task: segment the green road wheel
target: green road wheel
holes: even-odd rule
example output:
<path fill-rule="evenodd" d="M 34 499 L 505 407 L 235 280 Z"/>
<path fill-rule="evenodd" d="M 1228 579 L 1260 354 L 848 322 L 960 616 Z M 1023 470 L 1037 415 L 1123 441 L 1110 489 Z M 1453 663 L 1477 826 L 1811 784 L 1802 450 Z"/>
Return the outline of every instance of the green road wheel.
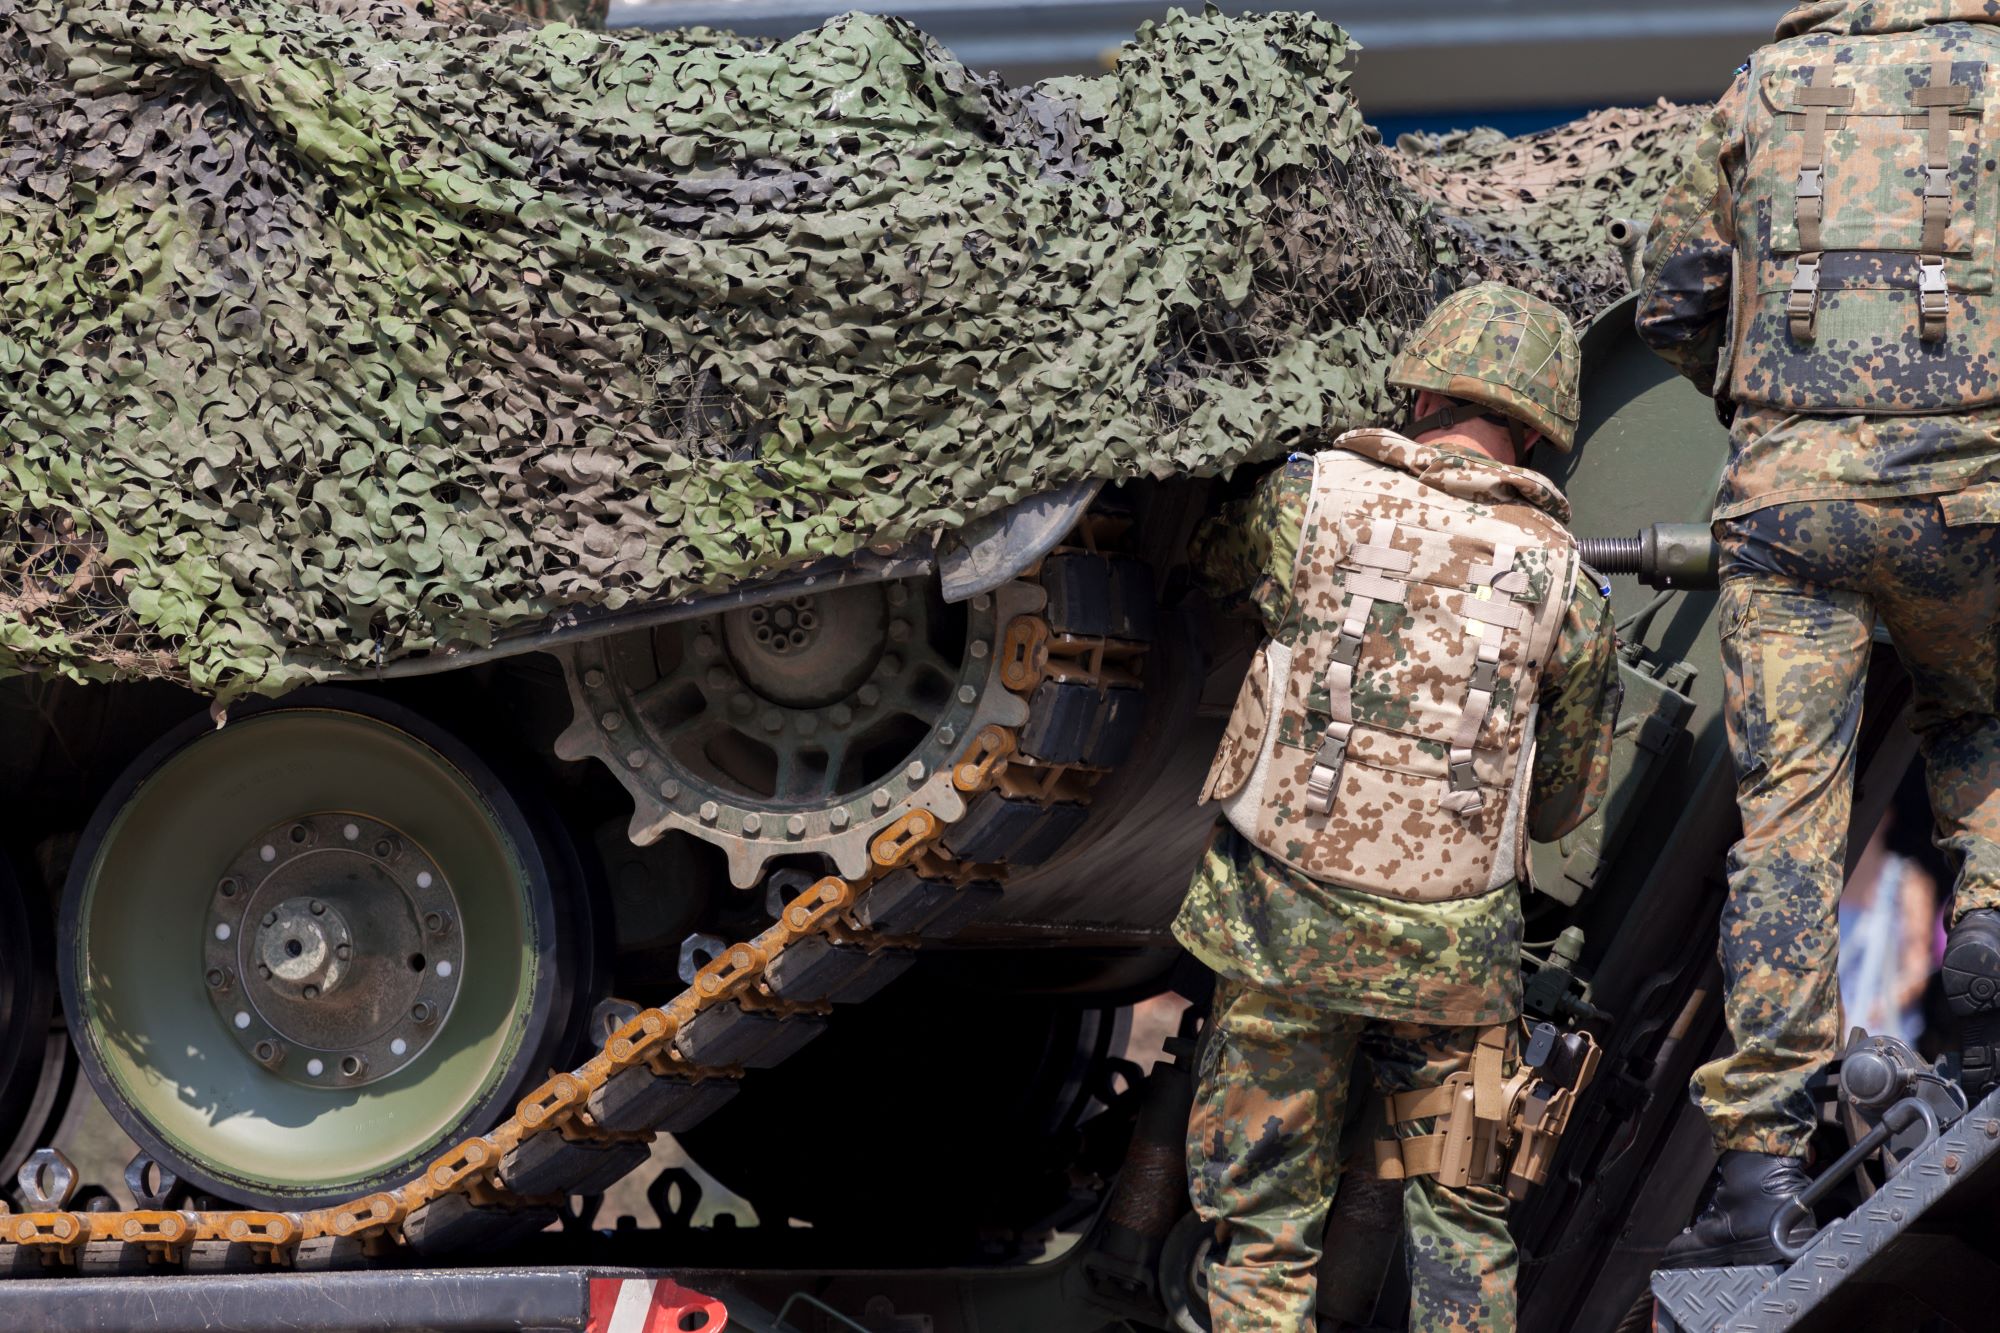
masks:
<path fill-rule="evenodd" d="M 560 939 L 544 856 L 513 802 L 472 754 L 421 719 L 363 696 L 320 693 L 310 705 L 253 710 L 223 728 L 176 732 L 136 763 L 101 805 L 74 863 L 63 902 L 62 997 L 86 1071 L 106 1104 L 136 1139 L 194 1184 L 223 1197 L 274 1206 L 305 1206 L 394 1184 L 415 1174 L 430 1156 L 499 1117 L 548 1066 L 568 1017 L 567 942 Z"/>

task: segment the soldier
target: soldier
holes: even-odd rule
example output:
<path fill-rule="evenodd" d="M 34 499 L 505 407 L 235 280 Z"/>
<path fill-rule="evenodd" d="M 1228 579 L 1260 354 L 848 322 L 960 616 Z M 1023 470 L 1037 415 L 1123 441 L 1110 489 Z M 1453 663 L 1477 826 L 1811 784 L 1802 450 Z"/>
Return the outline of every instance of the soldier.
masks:
<path fill-rule="evenodd" d="M 1217 1331 L 1313 1329 L 1319 1244 L 1338 1170 L 1337 1147 L 1354 1057 L 1365 1054 L 1399 1121 L 1383 1174 L 1403 1177 L 1413 1330 L 1506 1330 L 1514 1327 L 1514 1250 L 1497 1181 L 1439 1184 L 1434 1094 L 1452 1073 L 1471 1072 L 1482 1115 L 1490 1119 L 1519 1009 L 1523 838 L 1553 839 L 1582 822 L 1601 799 L 1620 692 L 1608 602 L 1580 566 L 1561 491 L 1519 462 L 1537 438 L 1569 450 L 1578 414 L 1576 337 L 1559 310 L 1514 289 L 1487 283 L 1440 306 L 1393 366 L 1390 383 L 1418 393 L 1410 432 L 1351 431 L 1315 457 L 1297 457 L 1196 534 L 1196 577 L 1224 607 L 1259 617 L 1269 636 L 1249 674 L 1203 794 L 1225 809 L 1175 926 L 1178 938 L 1218 975 L 1187 1148 L 1197 1211 L 1219 1229 L 1209 1305 Z"/>
<path fill-rule="evenodd" d="M 1776 1209 L 1807 1182 L 1801 1165 L 1816 1118 L 1806 1084 L 1843 1036 L 1836 979 L 1837 925 L 1862 690 L 1876 618 L 1885 623 L 1914 682 L 1914 716 L 1942 846 L 1962 858 L 1944 974 L 1952 1009 L 1965 1018 L 1965 1075 L 1975 1093 L 1994 1081 L 2000 960 L 2000 718 L 1995 629 L 2000 623 L 2000 304 L 1994 292 L 2000 122 L 1983 114 L 2000 61 L 2000 17 L 1988 0 L 1823 0 L 1795 7 L 1717 105 L 1654 224 L 1638 318 L 1640 335 L 1732 416 L 1732 447 L 1713 518 L 1723 554 L 1720 624 L 1743 835 L 1733 850 L 1720 944 L 1734 1052 L 1698 1070 L 1692 1086 L 1722 1154 L 1712 1203 L 1666 1253 L 1671 1266 L 1781 1262 L 1767 1234 Z"/>

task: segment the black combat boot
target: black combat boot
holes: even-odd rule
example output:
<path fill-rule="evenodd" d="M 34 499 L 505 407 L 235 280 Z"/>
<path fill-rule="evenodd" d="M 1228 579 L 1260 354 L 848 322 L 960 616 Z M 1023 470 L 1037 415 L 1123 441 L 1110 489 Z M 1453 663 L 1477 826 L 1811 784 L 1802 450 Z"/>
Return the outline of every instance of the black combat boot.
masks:
<path fill-rule="evenodd" d="M 1971 1101 L 1978 1102 L 2000 1079 L 2000 910 L 1982 909 L 1967 912 L 1950 931 L 1943 963 L 1943 982 L 1951 1013 L 1961 1019 L 1962 1085 Z"/>
<path fill-rule="evenodd" d="M 1711 1267 L 1783 1264 L 1789 1263 L 1771 1242 L 1771 1224 L 1781 1208 L 1811 1184 L 1801 1158 L 1734 1149 L 1723 1153 L 1716 1168 L 1715 1187 L 1709 1204 L 1696 1221 L 1668 1245 L 1659 1268 Z M 1792 1228 L 1788 1238 L 1795 1245 L 1804 1245 L 1816 1229 L 1809 1213 Z"/>

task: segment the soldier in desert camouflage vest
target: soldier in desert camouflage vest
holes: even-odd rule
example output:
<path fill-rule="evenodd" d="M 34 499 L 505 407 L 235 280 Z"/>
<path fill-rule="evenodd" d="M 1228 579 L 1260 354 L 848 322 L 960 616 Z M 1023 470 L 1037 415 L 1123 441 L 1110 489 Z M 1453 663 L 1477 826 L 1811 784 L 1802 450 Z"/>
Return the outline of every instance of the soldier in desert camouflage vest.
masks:
<path fill-rule="evenodd" d="M 1970 1091 L 1986 1090 L 2000 1062 L 2000 752 L 2000 297 L 1995 290 L 2000 224 L 2000 7 L 1983 0 L 1823 0 L 1795 7 L 1718 104 L 1654 223 L 1638 317 L 1640 335 L 1732 416 L 1732 452 L 1714 514 L 1723 556 L 1720 610 L 1728 719 L 1744 834 L 1732 853 L 1720 947 L 1734 1052 L 1698 1070 L 1692 1088 L 1722 1152 L 1713 1204 L 1667 1251 L 1668 1265 L 1781 1262 L 1767 1235 L 1776 1208 L 1806 1183 L 1802 1162 L 1817 1115 L 1805 1086 L 1843 1039 L 1837 982 L 1837 924 L 1862 688 L 1878 618 L 1914 679 L 1914 714 L 1941 845 L 1961 859 L 1944 974 L 1951 1007 L 1966 1019 L 1964 1061 Z"/>
<path fill-rule="evenodd" d="M 1388 1149 L 1387 1174 L 1404 1176 L 1413 1330 L 1506 1330 L 1514 1327 L 1514 1250 L 1496 1181 L 1439 1182 L 1436 1117 L 1416 1114 L 1454 1073 L 1489 1089 L 1506 1071 L 1520 1000 L 1521 909 L 1517 887 L 1529 838 L 1553 839 L 1587 818 L 1601 798 L 1619 693 L 1608 603 L 1580 567 L 1560 490 L 1518 461 L 1536 439 L 1569 449 L 1578 414 L 1576 338 L 1559 311 L 1514 289 L 1486 284 L 1454 296 L 1417 332 L 1390 377 L 1419 396 L 1410 432 L 1352 431 L 1315 457 L 1295 458 L 1197 533 L 1196 578 L 1223 607 L 1257 616 L 1270 636 L 1250 670 L 1204 792 L 1225 811 L 1175 925 L 1178 938 L 1220 978 L 1200 1060 L 1187 1155 L 1196 1209 L 1218 1228 L 1209 1307 L 1216 1330 L 1312 1330 L 1320 1241 L 1339 1167 L 1337 1145 L 1355 1057 L 1367 1056 L 1376 1086 L 1409 1109 Z"/>

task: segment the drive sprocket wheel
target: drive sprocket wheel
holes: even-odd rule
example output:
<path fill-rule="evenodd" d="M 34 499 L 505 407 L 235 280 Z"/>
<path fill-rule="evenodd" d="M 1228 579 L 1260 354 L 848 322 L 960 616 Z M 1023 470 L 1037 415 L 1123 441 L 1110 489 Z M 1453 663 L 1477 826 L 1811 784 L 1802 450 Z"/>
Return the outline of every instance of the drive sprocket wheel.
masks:
<path fill-rule="evenodd" d="M 733 884 L 754 886 L 770 858 L 804 853 L 825 856 L 843 877 L 863 876 L 872 837 L 916 809 L 928 810 L 947 823 L 964 815 L 964 799 L 951 781 L 951 767 L 982 727 L 1022 725 L 1028 705 L 1000 682 L 1000 650 L 1007 624 L 1043 608 L 1047 595 L 1034 584 L 1018 581 L 954 607 L 943 603 L 933 578 L 832 588 L 581 644 L 560 651 L 576 716 L 555 747 L 565 760 L 599 759 L 616 772 L 636 803 L 629 836 L 642 846 L 677 828 L 725 849 Z"/>
<path fill-rule="evenodd" d="M 476 756 L 420 717 L 363 696 L 326 691 L 310 705 L 255 709 L 216 731 L 205 722 L 172 734 L 136 763 L 100 805 L 73 866 L 63 903 L 58 962 L 65 1010 L 86 1070 L 106 1106 L 146 1150 L 203 1191 L 268 1207 L 301 1207 L 391 1185 L 412 1175 L 443 1146 L 490 1123 L 556 1056 L 570 1005 L 575 949 L 558 914 L 541 849 L 513 801 Z"/>

